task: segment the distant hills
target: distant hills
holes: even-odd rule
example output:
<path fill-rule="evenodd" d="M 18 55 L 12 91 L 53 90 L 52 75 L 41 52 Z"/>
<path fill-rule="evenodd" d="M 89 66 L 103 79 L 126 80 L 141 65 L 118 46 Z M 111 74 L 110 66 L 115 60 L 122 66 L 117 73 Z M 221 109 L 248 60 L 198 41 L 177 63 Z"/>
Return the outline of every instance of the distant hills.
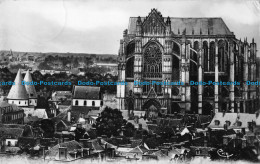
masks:
<path fill-rule="evenodd" d="M 12 52 L 13 55 L 15 56 L 22 55 L 22 56 L 26 55 L 30 56 L 31 55 L 39 57 L 50 56 L 48 55 L 54 56 L 58 56 L 56 55 L 64 57 L 72 56 L 79 57 L 85 56 L 83 57 L 108 57 L 117 58 L 118 55 L 116 54 L 100 54 L 84 53 L 72 53 L 68 52 L 66 53 L 50 52 L 43 52 L 45 53 L 39 52 L 23 52 L 8 50 L 0 50 L 0 55 L 10 54 Z"/>

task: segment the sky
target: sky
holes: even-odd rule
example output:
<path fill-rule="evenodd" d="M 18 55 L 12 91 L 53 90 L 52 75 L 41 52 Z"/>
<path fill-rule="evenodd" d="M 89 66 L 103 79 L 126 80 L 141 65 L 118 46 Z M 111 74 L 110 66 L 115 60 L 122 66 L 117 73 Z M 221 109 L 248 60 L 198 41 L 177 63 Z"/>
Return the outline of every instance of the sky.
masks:
<path fill-rule="evenodd" d="M 128 27 L 129 17 L 143 16 L 147 16 L 153 7 L 162 13 L 163 16 L 178 17 L 222 17 L 229 28 L 237 37 L 243 39 L 247 36 L 247 40 L 251 42 L 253 36 L 260 48 L 260 0 L 180 0 L 94 0 L 4 0 L 0 0 L 0 50 L 8 50 L 28 52 L 59 52 L 109 54 L 118 54 L 119 42 L 122 37 L 124 29 Z"/>

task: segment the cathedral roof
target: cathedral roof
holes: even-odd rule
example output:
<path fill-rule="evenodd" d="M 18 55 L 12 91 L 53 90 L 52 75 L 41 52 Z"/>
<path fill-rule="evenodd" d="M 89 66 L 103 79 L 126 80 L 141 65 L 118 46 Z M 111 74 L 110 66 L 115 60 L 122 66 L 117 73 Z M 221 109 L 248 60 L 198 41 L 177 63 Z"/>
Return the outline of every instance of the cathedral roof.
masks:
<path fill-rule="evenodd" d="M 186 35 L 213 35 L 234 35 L 229 29 L 225 23 L 222 18 L 186 18 L 170 17 L 171 25 L 171 31 L 176 35 L 181 35 L 184 30 L 186 30 Z M 136 25 L 138 17 L 130 17 L 128 31 L 129 34 L 135 34 L 136 32 Z M 148 18 L 143 17 L 141 17 L 142 22 L 143 22 Z M 164 22 L 168 21 L 167 20 L 167 17 L 162 17 Z"/>
<path fill-rule="evenodd" d="M 14 82 L 16 83 L 14 84 L 9 92 L 8 97 L 7 95 L 7 99 L 21 100 L 28 99 L 28 95 L 24 85 L 22 85 L 22 80 L 23 80 L 20 68 L 17 73 L 17 75 Z"/>
<path fill-rule="evenodd" d="M 75 86 L 74 89 L 73 94 L 73 98 L 76 99 L 86 99 L 99 100 L 100 98 L 100 87 L 88 86 Z"/>
<path fill-rule="evenodd" d="M 29 98 L 37 98 L 37 95 L 34 85 L 25 85 L 26 90 L 29 96 Z M 24 78 L 24 81 L 27 82 L 32 82 L 32 78 L 29 70 L 28 69 Z"/>

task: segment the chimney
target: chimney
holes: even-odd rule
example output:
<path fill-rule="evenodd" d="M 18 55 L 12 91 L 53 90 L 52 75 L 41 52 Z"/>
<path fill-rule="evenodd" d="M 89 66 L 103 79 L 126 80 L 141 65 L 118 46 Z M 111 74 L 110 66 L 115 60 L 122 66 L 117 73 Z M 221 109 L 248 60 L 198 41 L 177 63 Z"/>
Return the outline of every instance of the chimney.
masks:
<path fill-rule="evenodd" d="M 142 124 L 138 124 L 139 126 L 139 130 L 143 129 L 142 128 Z"/>
<path fill-rule="evenodd" d="M 80 139 L 79 142 L 83 147 L 87 147 L 88 145 L 88 143 L 89 139 Z"/>
<path fill-rule="evenodd" d="M 78 123 L 77 126 L 77 128 L 82 128 L 82 124 L 80 123 Z"/>
<path fill-rule="evenodd" d="M 67 117 L 67 121 L 71 122 L 71 110 L 68 110 Z"/>
<path fill-rule="evenodd" d="M 246 131 L 245 133 L 245 128 L 242 128 L 242 134 L 245 135 Z"/>
<path fill-rule="evenodd" d="M 55 122 L 54 125 L 54 129 L 55 131 L 53 132 L 57 132 L 57 122 Z"/>
<path fill-rule="evenodd" d="M 227 131 L 228 130 L 228 126 L 225 122 L 224 126 L 224 130 Z"/>
<path fill-rule="evenodd" d="M 101 137 L 97 137 L 97 140 L 100 145 L 101 143 Z"/>

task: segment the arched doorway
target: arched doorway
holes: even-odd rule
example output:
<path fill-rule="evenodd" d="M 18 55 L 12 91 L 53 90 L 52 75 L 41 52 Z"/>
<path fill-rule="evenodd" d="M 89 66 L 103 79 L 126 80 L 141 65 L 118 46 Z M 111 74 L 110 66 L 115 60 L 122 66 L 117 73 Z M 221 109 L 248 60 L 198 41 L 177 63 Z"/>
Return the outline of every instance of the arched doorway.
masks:
<path fill-rule="evenodd" d="M 145 103 L 143 106 L 143 110 L 147 111 L 146 112 L 146 116 L 149 117 L 157 117 L 159 112 L 160 112 L 161 106 L 161 105 L 158 101 L 154 99 L 151 99 L 146 102 Z"/>

